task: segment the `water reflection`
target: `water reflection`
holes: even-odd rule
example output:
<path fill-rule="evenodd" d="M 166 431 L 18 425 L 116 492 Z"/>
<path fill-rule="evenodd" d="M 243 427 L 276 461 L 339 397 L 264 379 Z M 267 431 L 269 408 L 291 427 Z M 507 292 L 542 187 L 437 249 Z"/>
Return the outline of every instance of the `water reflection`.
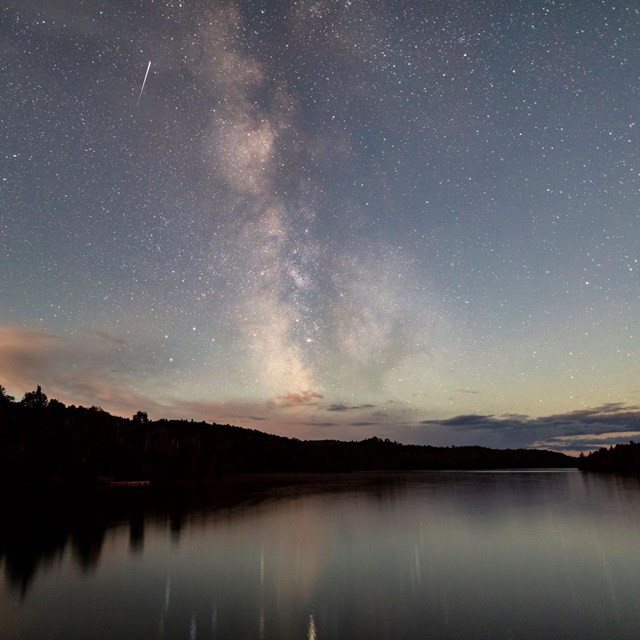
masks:
<path fill-rule="evenodd" d="M 231 481 L 216 487 L 206 487 L 203 492 L 198 488 L 186 488 L 170 492 L 154 493 L 144 490 L 81 493 L 77 495 L 48 495 L 26 496 L 12 494 L 4 497 L 6 516 L 0 528 L 0 557 L 3 561 L 6 582 L 25 596 L 38 569 L 46 569 L 70 551 L 83 573 L 89 573 L 99 561 L 106 532 L 128 522 L 129 548 L 132 555 L 142 554 L 144 547 L 145 525 L 149 520 L 157 527 L 168 521 L 172 543 L 179 544 L 183 527 L 189 518 L 204 511 L 240 509 L 273 498 L 268 488 L 278 487 L 287 482 L 287 477 L 274 477 L 266 482 L 256 479 L 247 478 L 237 482 Z"/>
<path fill-rule="evenodd" d="M 316 640 L 316 631 L 315 622 L 313 614 L 309 614 L 309 623 L 307 636 L 307 640 Z"/>
<path fill-rule="evenodd" d="M 560 471 L 545 473 L 438 473 L 354 476 L 247 489 L 194 503 L 188 495 L 156 501 L 148 495 L 118 503 L 111 498 L 82 517 L 70 506 L 65 518 L 51 519 L 45 510 L 1 531 L 5 599 L 11 602 L 24 598 L 17 611 L 19 634 L 0 621 L 0 637 L 17 638 L 59 637 L 110 638 L 302 638 L 318 640 L 338 638 L 541 638 L 636 638 L 639 619 L 634 597 L 640 587 L 640 490 L 637 480 Z"/>

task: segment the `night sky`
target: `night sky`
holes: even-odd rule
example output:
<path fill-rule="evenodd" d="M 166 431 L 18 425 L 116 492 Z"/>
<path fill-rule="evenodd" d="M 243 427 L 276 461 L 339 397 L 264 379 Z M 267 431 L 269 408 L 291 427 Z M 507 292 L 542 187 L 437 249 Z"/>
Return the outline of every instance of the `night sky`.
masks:
<path fill-rule="evenodd" d="M 432 0 L 253 1 L 5 0 L 0 9 L 0 381 L 17 398 L 40 383 L 48 396 L 129 416 L 142 409 L 152 418 L 179 417 L 235 424 L 301 438 L 361 439 L 372 436 L 433 445 L 542 446 L 575 451 L 629 439 L 640 431 L 640 7 L 635 1 Z"/>

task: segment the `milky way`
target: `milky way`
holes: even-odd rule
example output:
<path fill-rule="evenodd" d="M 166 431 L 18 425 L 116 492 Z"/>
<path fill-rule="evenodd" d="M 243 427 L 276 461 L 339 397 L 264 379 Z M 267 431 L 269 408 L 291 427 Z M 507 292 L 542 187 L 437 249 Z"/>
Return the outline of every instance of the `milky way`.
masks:
<path fill-rule="evenodd" d="M 414 1 L 166 2 L 8 0 L 0 10 L 0 156 L 0 383 L 17 396 L 40 383 L 50 396 L 127 415 L 145 409 L 154 417 L 184 417 L 228 422 L 304 438 L 357 438 L 376 435 L 406 442 L 589 449 L 604 440 L 625 441 L 640 428 L 640 280 L 640 9 L 627 2 L 422 2 Z"/>

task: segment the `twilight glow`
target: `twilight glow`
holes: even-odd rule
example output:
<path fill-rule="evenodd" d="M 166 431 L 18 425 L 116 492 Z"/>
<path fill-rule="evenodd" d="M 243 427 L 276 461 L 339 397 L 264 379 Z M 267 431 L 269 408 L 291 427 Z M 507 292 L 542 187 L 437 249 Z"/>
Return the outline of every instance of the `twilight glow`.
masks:
<path fill-rule="evenodd" d="M 0 257 L 0 383 L 16 397 L 40 384 L 48 396 L 128 415 L 143 409 L 152 417 L 181 417 L 235 424 L 300 438 L 360 439 L 374 435 L 404 442 L 439 445 L 538 446 L 577 451 L 628 440 L 640 432 L 640 9 L 631 2 L 348 0 L 250 1 L 184 0 L 138 3 L 122 0 L 7 0 L 0 9 Z"/>

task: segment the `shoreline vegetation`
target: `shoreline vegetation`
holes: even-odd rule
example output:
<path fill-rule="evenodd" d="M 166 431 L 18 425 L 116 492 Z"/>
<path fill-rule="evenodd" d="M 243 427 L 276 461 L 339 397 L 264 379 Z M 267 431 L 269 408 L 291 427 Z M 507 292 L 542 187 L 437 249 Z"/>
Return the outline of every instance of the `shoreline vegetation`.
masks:
<path fill-rule="evenodd" d="M 478 446 L 442 447 L 407 445 L 375 437 L 360 441 L 316 440 L 303 441 L 236 426 L 183 420 L 149 420 L 146 413 L 139 411 L 131 419 L 112 415 L 98 407 L 67 406 L 58 400 L 49 400 L 40 387 L 25 394 L 21 401 L 15 401 L 0 385 L 0 473 L 6 486 L 28 488 L 51 487 L 95 487 L 99 477 L 126 482 L 151 482 L 154 487 L 170 487 L 181 483 L 204 482 L 246 474 L 339 473 L 362 471 L 461 470 L 576 467 L 578 460 L 557 452 L 529 449 L 496 450 Z"/>
<path fill-rule="evenodd" d="M 631 441 L 627 444 L 619 444 L 611 446 L 607 448 L 603 447 L 584 456 L 582 454 L 577 461 L 577 467 L 582 471 L 605 473 L 614 473 L 628 475 L 636 475 L 640 476 L 640 444 Z"/>
<path fill-rule="evenodd" d="M 611 462 L 634 450 L 638 463 L 640 445 L 621 445 L 576 459 L 557 452 L 534 450 L 496 450 L 476 446 L 454 447 L 415 446 L 374 438 L 356 442 L 335 441 L 301 441 L 239 427 L 183 420 L 149 420 L 142 411 L 131 418 L 115 417 L 97 407 L 79 407 L 48 399 L 40 387 L 17 402 L 0 387 L 0 473 L 6 513 L 12 514 L 0 528 L 0 554 L 7 583 L 25 598 L 35 576 L 48 561 L 69 549 L 84 573 L 92 570 L 99 560 L 107 531 L 118 525 L 129 527 L 130 551 L 139 554 L 145 543 L 145 522 L 168 527 L 173 541 L 178 541 L 186 524 L 200 513 L 233 511 L 274 499 L 273 495 L 339 491 L 346 485 L 381 497 L 400 490 L 411 481 L 430 481 L 419 471 L 576 468 L 586 469 L 592 460 L 594 469 L 612 471 Z M 120 483 L 145 483 L 141 486 L 123 487 Z"/>

